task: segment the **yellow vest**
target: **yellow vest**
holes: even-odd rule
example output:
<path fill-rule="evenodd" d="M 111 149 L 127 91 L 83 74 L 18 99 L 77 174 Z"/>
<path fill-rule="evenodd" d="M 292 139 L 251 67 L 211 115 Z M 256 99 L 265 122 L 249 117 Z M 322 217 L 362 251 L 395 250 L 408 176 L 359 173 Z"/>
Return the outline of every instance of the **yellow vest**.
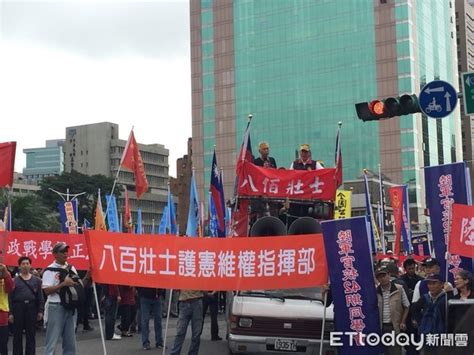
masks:
<path fill-rule="evenodd" d="M 1 279 L 0 282 L 0 311 L 9 312 L 8 295 L 5 291 L 4 288 L 4 283 L 5 283 L 4 279 Z"/>

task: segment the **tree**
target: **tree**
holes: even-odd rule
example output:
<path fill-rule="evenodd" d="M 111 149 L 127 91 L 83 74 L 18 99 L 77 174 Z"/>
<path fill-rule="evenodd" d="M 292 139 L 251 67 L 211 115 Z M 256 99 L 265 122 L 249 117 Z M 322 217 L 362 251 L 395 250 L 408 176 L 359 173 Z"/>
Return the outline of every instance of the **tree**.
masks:
<path fill-rule="evenodd" d="M 77 198 L 78 202 L 79 224 L 82 224 L 83 219 L 85 218 L 93 223 L 98 189 L 101 189 L 102 203 L 105 207 L 105 194 L 109 194 L 113 186 L 114 179 L 103 175 L 95 175 L 89 176 L 73 170 L 71 173 L 64 173 L 61 175 L 48 177 L 39 183 L 40 187 L 38 194 L 43 204 L 50 210 L 58 212 L 58 204 L 62 199 L 54 192 L 50 189 L 65 193 L 68 188 L 70 194 L 86 193 Z M 114 192 L 114 196 L 120 196 L 121 188 L 117 185 Z M 59 213 L 58 218 L 59 221 Z"/>
<path fill-rule="evenodd" d="M 60 222 L 56 215 L 41 203 L 41 201 L 37 195 L 33 194 L 28 194 L 21 196 L 12 196 L 11 202 L 13 212 L 11 216 L 12 220 L 12 229 L 19 231 L 30 231 L 53 232 L 60 232 Z M 0 206 L 2 206 L 0 212 L 3 220 L 5 208 L 8 204 L 7 191 L 3 190 L 0 195 Z"/>

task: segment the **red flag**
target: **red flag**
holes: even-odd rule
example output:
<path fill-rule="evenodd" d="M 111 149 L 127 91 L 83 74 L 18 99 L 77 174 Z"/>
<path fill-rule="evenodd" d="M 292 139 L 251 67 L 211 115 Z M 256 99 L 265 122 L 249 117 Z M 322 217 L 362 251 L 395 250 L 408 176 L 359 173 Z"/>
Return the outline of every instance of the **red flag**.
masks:
<path fill-rule="evenodd" d="M 460 255 L 465 257 L 474 258 L 474 206 L 463 205 L 459 204 L 452 204 L 452 219 L 451 230 L 449 236 L 449 252 L 452 254 Z"/>
<path fill-rule="evenodd" d="M 0 187 L 11 186 L 13 185 L 13 178 L 15 158 L 16 148 L 16 142 L 8 142 L 6 143 L 0 143 Z"/>
<path fill-rule="evenodd" d="M 125 185 L 125 193 L 124 220 L 124 226 L 126 226 L 128 232 L 131 233 L 133 230 L 133 225 L 131 212 L 129 203 L 128 192 L 128 191 Z"/>
<path fill-rule="evenodd" d="M 403 212 L 403 197 L 404 195 L 402 186 L 398 186 L 389 188 L 389 193 L 394 216 L 395 228 L 396 232 L 394 244 L 394 254 L 399 257 L 400 253 L 401 231 Z"/>
<path fill-rule="evenodd" d="M 135 178 L 136 194 L 138 199 L 145 192 L 148 190 L 148 182 L 146 177 L 145 170 L 142 158 L 137 144 L 132 130 L 128 141 L 125 147 L 121 161 L 120 165 L 134 172 Z"/>

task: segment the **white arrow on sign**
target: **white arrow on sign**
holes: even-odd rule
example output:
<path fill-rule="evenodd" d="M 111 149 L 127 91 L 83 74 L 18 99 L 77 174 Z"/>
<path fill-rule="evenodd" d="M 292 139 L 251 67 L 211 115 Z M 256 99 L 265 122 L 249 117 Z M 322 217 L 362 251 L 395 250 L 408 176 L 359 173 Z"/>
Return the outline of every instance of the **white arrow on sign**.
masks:
<path fill-rule="evenodd" d="M 466 78 L 466 83 L 469 88 L 470 86 L 470 78 L 468 75 Z"/>
<path fill-rule="evenodd" d="M 444 96 L 446 100 L 446 111 L 449 112 L 453 109 L 451 107 L 450 98 L 451 96 L 449 92 L 446 92 L 446 94 Z"/>
<path fill-rule="evenodd" d="M 426 91 L 429 95 L 430 94 L 433 92 L 444 92 L 444 87 L 437 87 L 435 88 L 427 88 Z"/>

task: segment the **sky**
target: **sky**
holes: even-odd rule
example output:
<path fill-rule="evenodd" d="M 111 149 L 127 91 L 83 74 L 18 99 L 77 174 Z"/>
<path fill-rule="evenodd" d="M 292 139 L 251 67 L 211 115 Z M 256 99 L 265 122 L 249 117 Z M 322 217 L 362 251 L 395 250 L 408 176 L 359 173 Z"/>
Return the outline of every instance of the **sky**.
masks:
<path fill-rule="evenodd" d="M 15 171 L 21 172 L 26 163 L 23 149 L 45 147 L 45 140 L 65 138 L 65 127 L 106 121 L 119 124 L 119 139 L 127 139 L 133 125 L 137 142 L 146 144 L 161 143 L 170 151 L 169 162 L 171 175 L 176 175 L 176 159 L 187 153 L 187 140 L 191 135 L 191 92 L 189 18 L 189 4 L 187 0 L 121 0 L 117 1 L 105 0 L 0 0 L 0 142 L 17 141 Z"/>

